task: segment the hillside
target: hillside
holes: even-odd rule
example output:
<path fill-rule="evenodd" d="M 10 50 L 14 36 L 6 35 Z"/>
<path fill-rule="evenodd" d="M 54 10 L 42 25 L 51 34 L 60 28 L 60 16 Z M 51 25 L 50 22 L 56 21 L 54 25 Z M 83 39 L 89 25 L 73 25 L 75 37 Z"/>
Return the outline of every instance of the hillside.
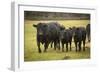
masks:
<path fill-rule="evenodd" d="M 26 20 L 89 20 L 90 18 L 90 14 L 83 14 L 81 13 L 82 14 L 78 13 L 68 13 L 54 12 L 41 12 L 37 11 L 39 12 L 35 11 L 24 11 L 24 16 Z"/>

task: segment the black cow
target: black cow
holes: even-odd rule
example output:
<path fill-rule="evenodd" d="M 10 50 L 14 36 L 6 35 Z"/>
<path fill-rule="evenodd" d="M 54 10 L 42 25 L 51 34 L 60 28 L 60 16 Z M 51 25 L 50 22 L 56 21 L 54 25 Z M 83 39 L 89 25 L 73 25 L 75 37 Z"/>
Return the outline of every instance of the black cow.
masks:
<path fill-rule="evenodd" d="M 59 24 L 57 25 L 59 29 L 60 27 L 60 34 L 61 32 L 63 30 L 65 30 L 65 27 L 62 25 Z M 55 44 L 54 46 L 55 51 L 57 47 L 58 49 L 59 48 L 60 51 L 60 42 L 58 42 L 61 40 L 59 39 L 59 40 L 57 43 L 56 41 L 56 46 L 55 48 Z M 53 39 L 51 42 L 51 47 L 52 49 L 52 44 L 54 44 L 54 41 Z M 61 37 L 60 36 L 59 34 L 59 38 Z"/>
<path fill-rule="evenodd" d="M 44 52 L 46 52 L 46 48 L 47 49 L 49 44 L 52 42 L 54 42 L 54 47 L 55 49 L 58 41 L 60 47 L 60 42 L 59 37 L 60 31 L 59 33 L 60 29 L 59 24 L 56 22 L 52 22 L 48 23 L 39 23 L 36 25 L 33 24 L 33 26 L 37 28 L 37 44 L 39 53 L 41 53 L 40 43 L 44 44 L 44 49 L 45 47 Z"/>
<path fill-rule="evenodd" d="M 60 33 L 60 39 L 62 46 L 62 50 L 64 53 L 64 44 L 66 44 L 66 53 L 68 50 L 68 44 L 70 44 L 70 52 L 71 50 L 72 37 L 73 33 L 72 29 L 63 29 L 65 30 L 61 30 Z"/>
<path fill-rule="evenodd" d="M 86 35 L 86 29 L 83 27 L 74 27 L 73 30 L 74 28 L 73 32 L 74 30 L 74 41 L 76 49 L 76 52 L 79 51 L 81 51 L 81 44 L 83 41 L 83 51 L 85 51 L 85 47 Z M 79 49 L 79 50 L 77 48 L 78 45 Z"/>
<path fill-rule="evenodd" d="M 90 41 L 90 25 L 89 23 L 86 27 L 87 36 L 88 40 L 89 43 Z"/>

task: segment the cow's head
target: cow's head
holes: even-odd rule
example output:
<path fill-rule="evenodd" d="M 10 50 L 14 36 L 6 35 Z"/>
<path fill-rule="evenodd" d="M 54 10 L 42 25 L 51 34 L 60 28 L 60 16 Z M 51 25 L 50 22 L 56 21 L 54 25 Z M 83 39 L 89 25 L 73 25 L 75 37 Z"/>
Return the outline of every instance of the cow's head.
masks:
<path fill-rule="evenodd" d="M 33 24 L 33 27 L 37 28 L 37 34 L 41 36 L 44 35 L 45 35 L 46 30 L 47 28 L 47 24 L 45 23 L 39 23 L 36 25 Z"/>

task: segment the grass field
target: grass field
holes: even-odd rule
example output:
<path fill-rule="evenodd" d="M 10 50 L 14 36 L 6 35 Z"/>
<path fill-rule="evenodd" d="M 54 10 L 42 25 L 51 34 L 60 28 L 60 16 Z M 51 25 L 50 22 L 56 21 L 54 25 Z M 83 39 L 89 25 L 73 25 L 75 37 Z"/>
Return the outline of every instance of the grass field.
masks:
<path fill-rule="evenodd" d="M 31 25 L 36 24 L 40 22 L 53 22 L 52 20 L 46 21 L 47 20 L 39 21 L 35 21 L 25 20 L 24 24 L 25 23 L 24 29 L 25 27 L 24 33 L 25 37 L 24 38 L 25 43 L 24 44 L 24 61 L 28 62 L 29 61 L 37 61 L 52 60 L 57 60 L 72 59 L 89 59 L 90 57 L 90 42 L 89 44 L 86 39 L 86 51 L 84 53 L 83 51 L 79 52 L 75 52 L 75 46 L 73 42 L 72 44 L 72 51 L 66 52 L 61 52 L 61 49 L 60 51 L 58 50 L 55 51 L 52 47 L 51 49 L 50 46 L 48 48 L 46 53 L 38 53 L 38 49 L 36 41 L 36 35 L 37 31 L 36 33 L 36 28 L 35 28 Z M 56 20 L 56 22 L 61 23 L 59 24 L 63 25 L 67 28 L 75 26 L 77 27 L 81 26 L 86 27 L 87 24 L 90 23 L 90 20 Z M 42 44 L 41 47 L 41 48 L 43 52 L 44 48 Z"/>

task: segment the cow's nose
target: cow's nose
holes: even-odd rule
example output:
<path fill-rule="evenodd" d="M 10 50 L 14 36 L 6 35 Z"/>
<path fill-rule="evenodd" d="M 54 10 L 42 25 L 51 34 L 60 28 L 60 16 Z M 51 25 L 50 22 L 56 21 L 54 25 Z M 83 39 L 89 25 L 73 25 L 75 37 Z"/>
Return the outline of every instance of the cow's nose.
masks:
<path fill-rule="evenodd" d="M 43 33 L 41 32 L 39 32 L 39 35 L 43 35 Z"/>

